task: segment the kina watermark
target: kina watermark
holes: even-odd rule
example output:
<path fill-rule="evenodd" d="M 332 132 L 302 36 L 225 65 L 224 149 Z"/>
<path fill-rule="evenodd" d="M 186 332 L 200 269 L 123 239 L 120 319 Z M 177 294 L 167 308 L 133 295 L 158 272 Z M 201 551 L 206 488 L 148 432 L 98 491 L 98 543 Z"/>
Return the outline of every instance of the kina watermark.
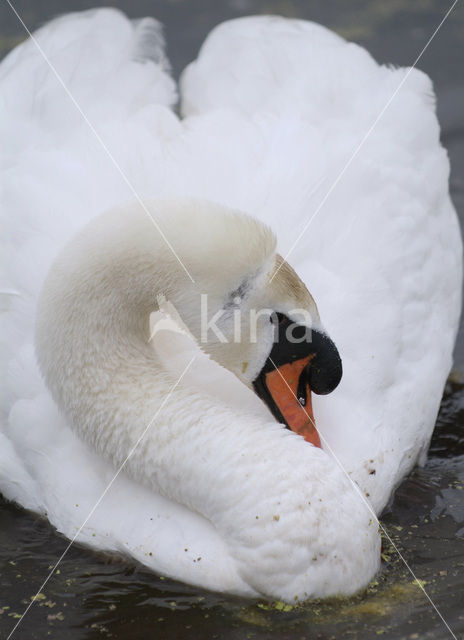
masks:
<path fill-rule="evenodd" d="M 257 308 L 246 306 L 241 298 L 237 296 L 232 301 L 217 309 L 217 304 L 210 305 L 208 294 L 202 293 L 199 300 L 198 311 L 195 318 L 195 327 L 199 324 L 198 339 L 201 344 L 205 344 L 213 342 L 225 344 L 232 343 L 245 343 L 256 344 L 262 337 L 264 332 L 273 334 L 273 341 L 277 342 L 283 338 L 291 344 L 311 343 L 313 319 L 310 312 L 306 309 L 300 308 L 288 309 L 280 311 L 267 307 Z M 177 331 L 193 336 L 191 331 L 184 319 L 184 314 L 179 313 L 175 305 L 160 294 L 157 298 L 158 311 L 152 314 L 152 320 L 150 326 L 150 341 L 158 331 L 165 330 Z"/>

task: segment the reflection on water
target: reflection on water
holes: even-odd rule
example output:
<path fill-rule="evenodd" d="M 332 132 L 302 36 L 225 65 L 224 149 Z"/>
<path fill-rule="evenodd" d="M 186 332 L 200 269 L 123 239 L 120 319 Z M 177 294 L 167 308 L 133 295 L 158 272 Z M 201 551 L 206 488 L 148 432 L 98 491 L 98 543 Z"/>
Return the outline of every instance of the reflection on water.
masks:
<path fill-rule="evenodd" d="M 16 639 L 142 638 L 180 639 L 263 640 L 272 636 L 284 640 L 345 638 L 436 639 L 452 637 L 389 542 L 384 540 L 382 571 L 362 596 L 331 602 L 314 602 L 289 611 L 204 592 L 154 575 L 126 559 L 105 556 L 73 546 L 19 628 Z M 464 386 L 455 378 L 448 384 L 426 467 L 415 470 L 397 491 L 393 502 L 383 516 L 382 523 L 456 635 L 464 632 L 462 598 L 464 579 Z M 367 47 L 379 61 L 407 65 L 412 63 L 447 9 L 440 0 L 382 2 L 378 0 L 325 1 L 321 0 L 230 0 L 219 3 L 212 0 L 120 0 L 111 3 L 124 9 L 130 16 L 154 15 L 165 23 L 170 56 L 176 74 L 195 54 L 208 30 L 222 20 L 244 14 L 270 12 L 317 20 Z M 52 530 L 46 521 L 0 501 L 0 635 L 6 636 L 69 542 Z M 452 195 L 462 220 L 464 205 L 464 153 L 462 117 L 464 110 L 464 91 L 460 83 L 460 40 L 464 23 L 464 10 L 459 5 L 418 65 L 433 77 L 438 96 L 438 110 L 453 169 L 451 180 Z M 15 5 L 31 29 L 64 9 L 62 0 L 16 0 Z M 0 10 L 0 55 L 24 37 L 20 25 L 5 3 Z M 458 370 L 464 371 L 464 336 L 458 339 L 456 361 Z M 89 0 L 67 0 L 65 10 L 86 8 L 95 4 Z"/>

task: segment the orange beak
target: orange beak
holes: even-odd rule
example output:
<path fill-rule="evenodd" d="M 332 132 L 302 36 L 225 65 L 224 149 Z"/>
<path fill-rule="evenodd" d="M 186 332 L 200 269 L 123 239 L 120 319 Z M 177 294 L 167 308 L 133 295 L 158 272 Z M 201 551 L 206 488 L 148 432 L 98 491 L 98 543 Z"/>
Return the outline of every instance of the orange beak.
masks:
<path fill-rule="evenodd" d="M 328 394 L 336 388 L 342 376 L 342 363 L 337 349 L 334 343 L 323 331 L 311 329 L 304 325 L 297 324 L 281 313 L 276 313 L 271 320 L 274 325 L 274 339 L 272 348 L 261 370 L 253 382 L 254 390 L 268 407 L 276 419 L 295 432 L 303 436 L 306 441 L 317 447 L 321 447 L 319 435 L 315 425 L 311 401 L 311 392 L 318 394 Z"/>
<path fill-rule="evenodd" d="M 309 384 L 305 382 L 305 398 L 299 398 L 299 383 L 301 374 L 315 354 L 313 354 L 290 363 L 284 364 L 265 374 L 265 384 L 275 404 L 279 410 L 287 425 L 291 430 L 303 436 L 305 440 L 318 447 L 321 445 L 312 410 L 311 395 Z"/>

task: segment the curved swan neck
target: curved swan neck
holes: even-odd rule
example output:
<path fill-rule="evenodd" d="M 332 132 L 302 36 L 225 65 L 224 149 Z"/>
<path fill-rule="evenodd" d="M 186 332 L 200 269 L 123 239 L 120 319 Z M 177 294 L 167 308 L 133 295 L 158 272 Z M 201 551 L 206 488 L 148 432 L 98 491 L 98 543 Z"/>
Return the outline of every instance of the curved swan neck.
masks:
<path fill-rule="evenodd" d="M 203 201 L 155 201 L 149 204 L 150 212 L 155 218 L 164 212 L 155 225 L 139 207 L 124 207 L 99 217 L 74 238 L 57 259 L 46 280 L 39 300 L 36 333 L 36 345 L 39 362 L 47 383 L 59 405 L 76 423 L 86 411 L 93 387 L 101 388 L 106 378 L 115 378 L 115 372 L 125 371 L 129 379 L 134 375 L 137 386 L 156 387 L 156 374 L 159 364 L 149 343 L 149 315 L 157 306 L 156 298 L 160 293 L 171 302 L 197 338 L 200 333 L 200 294 L 205 286 L 213 303 L 222 306 L 225 294 L 238 286 L 246 273 L 256 273 L 274 252 L 275 240 L 269 229 L 249 218 Z M 238 240 L 233 262 L 217 274 L 235 232 Z M 159 231 L 161 224 L 165 234 L 175 246 L 184 264 L 197 282 L 192 282 Z M 117 397 L 118 389 L 113 385 L 112 393 Z M 127 393 L 128 383 L 121 381 Z"/>
<path fill-rule="evenodd" d="M 76 431 L 98 451 L 119 465 L 124 458 L 130 445 L 152 420 L 174 382 L 165 371 L 149 341 L 149 315 L 156 307 L 156 298 L 161 293 L 174 304 L 181 315 L 184 310 L 188 316 L 199 297 L 198 285 L 187 279 L 178 261 L 150 221 L 138 211 L 127 208 L 101 217 L 86 228 L 68 245 L 58 258 L 47 277 L 38 304 L 36 331 L 36 348 L 39 364 L 52 395 Z M 199 414 L 184 409 L 192 400 L 190 390 L 173 393 L 173 401 L 181 412 L 182 430 L 196 429 Z M 191 500 L 186 493 L 174 497 L 171 483 L 166 485 L 162 476 L 148 477 L 146 471 L 152 464 L 141 464 L 133 474 L 141 481 L 184 502 Z M 199 241 L 191 235 L 187 238 L 192 247 L 186 246 L 181 254 L 187 265 L 202 283 L 210 269 L 195 261 Z M 161 422 L 178 432 L 178 413 L 167 409 L 160 416 Z M 226 287 L 235 285 L 246 263 L 238 257 L 237 274 L 230 268 L 225 275 Z M 264 257 L 274 249 L 274 238 L 265 229 Z M 216 251 L 216 240 L 206 238 L 206 258 Z M 202 400 L 200 415 L 211 411 L 212 398 Z M 174 218 L 170 227 L 171 233 L 184 222 Z M 257 257 L 250 268 L 255 270 L 263 256 L 255 250 Z M 201 234 L 205 229 L 207 214 L 202 224 L 201 216 L 197 232 Z M 162 448 L 160 442 L 148 439 L 159 452 Z M 213 289 L 212 297 L 218 297 L 218 292 Z M 223 255 L 223 248 L 219 246 L 219 255 Z"/>

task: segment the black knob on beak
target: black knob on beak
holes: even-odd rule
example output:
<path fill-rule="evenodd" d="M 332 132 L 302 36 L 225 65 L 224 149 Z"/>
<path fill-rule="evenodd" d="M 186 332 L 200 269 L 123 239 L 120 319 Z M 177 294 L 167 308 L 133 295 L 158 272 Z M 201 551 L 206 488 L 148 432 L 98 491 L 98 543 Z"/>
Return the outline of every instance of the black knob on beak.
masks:
<path fill-rule="evenodd" d="M 315 330 L 312 330 L 310 347 L 314 355 L 306 369 L 307 380 L 312 391 L 317 394 L 322 395 L 332 392 L 338 385 L 342 377 L 342 363 L 337 348 L 331 339 L 326 335 Z"/>

